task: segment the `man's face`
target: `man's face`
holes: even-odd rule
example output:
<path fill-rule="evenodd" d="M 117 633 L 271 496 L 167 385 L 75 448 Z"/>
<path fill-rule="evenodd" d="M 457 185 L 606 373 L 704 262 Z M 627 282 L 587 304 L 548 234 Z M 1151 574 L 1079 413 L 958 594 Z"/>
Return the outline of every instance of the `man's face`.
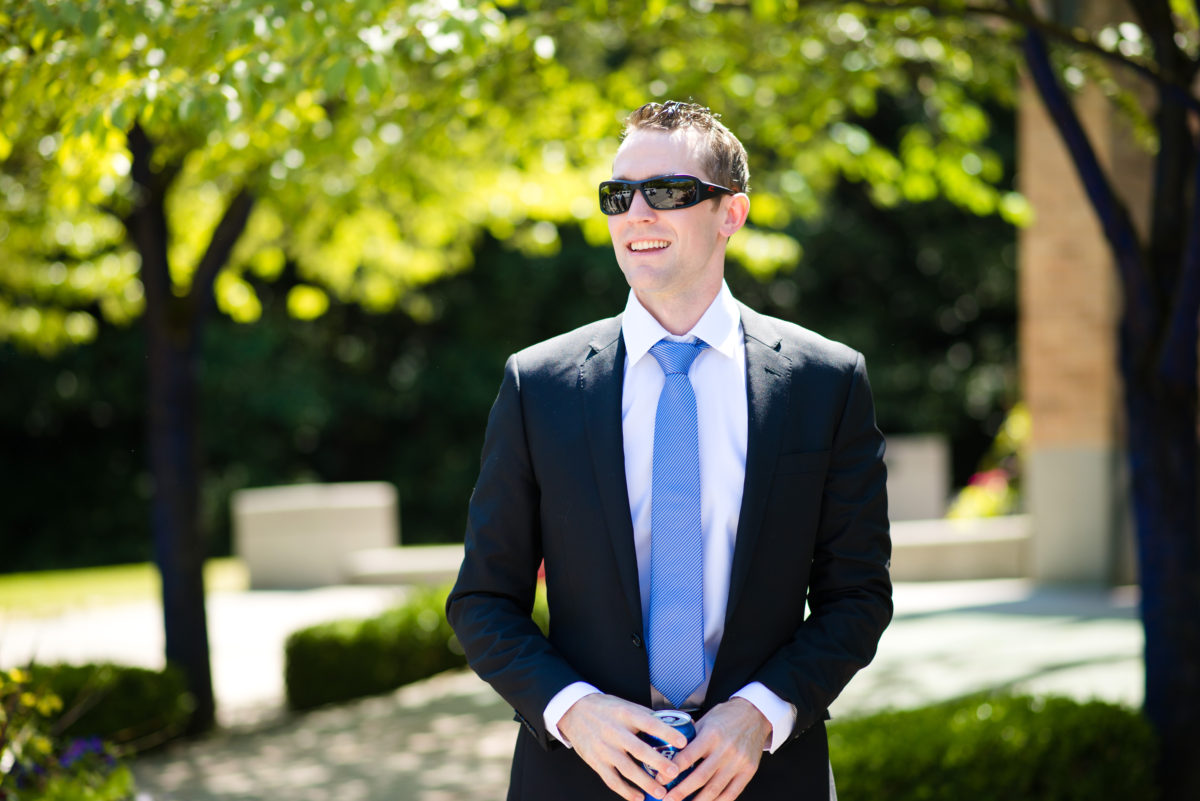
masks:
<path fill-rule="evenodd" d="M 635 192 L 630 210 L 607 218 L 617 261 L 629 284 L 644 303 L 667 298 L 715 297 L 723 275 L 725 240 L 741 226 L 746 211 L 740 207 L 731 209 L 734 199 L 724 195 L 718 200 L 706 200 L 689 208 L 661 211 L 651 208 L 640 192 Z M 666 175 L 687 174 L 712 182 L 703 164 L 703 154 L 700 134 L 687 128 L 668 132 L 650 129 L 636 129 L 628 135 L 619 149 L 613 164 L 613 179 L 639 180 Z M 746 202 L 743 194 L 736 203 Z"/>

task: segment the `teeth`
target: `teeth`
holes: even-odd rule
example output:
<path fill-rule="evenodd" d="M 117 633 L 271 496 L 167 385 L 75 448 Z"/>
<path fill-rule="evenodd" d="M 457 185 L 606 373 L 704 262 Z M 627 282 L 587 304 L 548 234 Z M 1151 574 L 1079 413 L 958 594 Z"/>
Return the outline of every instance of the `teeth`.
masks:
<path fill-rule="evenodd" d="M 630 243 L 629 247 L 633 252 L 651 249 L 665 248 L 669 246 L 669 242 L 662 240 L 645 240 Z"/>

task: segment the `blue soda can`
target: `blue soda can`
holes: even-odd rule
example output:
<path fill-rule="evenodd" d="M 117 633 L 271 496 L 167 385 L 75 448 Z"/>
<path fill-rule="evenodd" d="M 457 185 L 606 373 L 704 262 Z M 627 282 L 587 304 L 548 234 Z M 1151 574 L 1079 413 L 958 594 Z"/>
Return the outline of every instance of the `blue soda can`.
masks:
<path fill-rule="evenodd" d="M 690 743 L 696 736 L 696 728 L 690 715 L 685 712 L 674 710 L 658 710 L 653 713 L 655 717 L 682 733 Z M 638 734 L 642 740 L 653 746 L 657 751 L 671 760 L 678 750 L 656 737 L 643 732 Z M 677 786 L 693 769 L 689 769 L 679 775 L 676 779 L 666 786 L 666 790 Z M 643 763 L 645 770 L 652 776 L 657 776 L 657 772 Z M 649 795 L 644 793 L 644 801 L 658 801 Z"/>

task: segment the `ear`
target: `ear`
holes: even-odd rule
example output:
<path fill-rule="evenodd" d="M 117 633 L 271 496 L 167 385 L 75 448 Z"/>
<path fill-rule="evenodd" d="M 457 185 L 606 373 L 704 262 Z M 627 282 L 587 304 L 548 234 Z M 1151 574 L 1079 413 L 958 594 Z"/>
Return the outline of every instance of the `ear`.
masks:
<path fill-rule="evenodd" d="M 727 238 L 741 229 L 746 222 L 749 213 L 750 203 L 748 195 L 744 193 L 738 193 L 728 198 L 728 202 L 724 204 L 723 218 L 718 231 Z"/>

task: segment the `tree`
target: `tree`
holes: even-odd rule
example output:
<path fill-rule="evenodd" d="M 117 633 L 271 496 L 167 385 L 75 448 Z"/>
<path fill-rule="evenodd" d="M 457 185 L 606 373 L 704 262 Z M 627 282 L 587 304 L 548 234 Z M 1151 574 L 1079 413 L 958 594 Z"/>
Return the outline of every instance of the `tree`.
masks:
<path fill-rule="evenodd" d="M 167 659 L 183 666 L 198 704 L 195 726 L 205 728 L 213 718 L 202 582 L 203 538 L 197 524 L 199 437 L 196 424 L 198 345 L 214 307 L 240 321 L 253 321 L 260 307 L 246 275 L 271 279 L 289 262 L 306 283 L 289 291 L 288 306 L 299 317 L 319 316 L 332 294 L 372 309 L 401 308 L 418 320 L 429 313 L 418 287 L 437 275 L 468 267 L 472 237 L 481 229 L 536 249 L 556 246 L 554 220 L 583 219 L 593 242 L 605 239 L 589 195 L 615 145 L 612 137 L 621 114 L 644 100 L 647 63 L 660 63 L 674 90 L 698 95 L 718 72 L 731 115 L 757 121 L 756 147 L 770 154 L 753 218 L 760 227 L 781 226 L 793 212 L 812 214 L 839 174 L 870 181 L 880 203 L 925 199 L 940 192 L 980 212 L 1024 213 L 1018 196 L 996 190 L 997 161 L 979 146 L 987 121 L 959 84 L 998 86 L 973 67 L 963 42 L 906 53 L 884 42 L 856 57 L 869 33 L 855 14 L 811 18 L 806 26 L 780 36 L 762 15 L 679 14 L 663 2 L 623 13 L 659 24 L 631 34 L 603 14 L 577 18 L 573 7 L 439 3 L 393 4 L 364 0 L 326 5 L 307 0 L 16 2 L 0 4 L 0 335 L 48 351 L 94 338 L 99 318 L 121 323 L 142 316 L 146 327 L 153 538 L 162 576 Z M 918 72 L 937 138 L 914 126 L 899 144 L 899 157 L 875 142 L 857 121 L 870 116 L 881 91 L 900 95 L 913 87 Z M 751 230 L 737 240 L 736 253 L 752 268 L 768 273 L 796 260 L 796 242 L 785 236 Z M 843 66 L 811 86 L 770 66 L 788 51 L 814 64 L 836 60 Z M 698 33 L 727 33 L 745 20 L 761 38 L 723 36 L 693 69 L 688 48 Z M 758 113 L 779 96 L 797 101 L 788 115 Z"/>
<path fill-rule="evenodd" d="M 167 659 L 184 667 L 197 702 L 195 728 L 208 727 L 214 717 L 202 585 L 203 538 L 197 528 L 199 438 L 196 425 L 197 348 L 214 307 L 244 322 L 257 317 L 259 305 L 245 274 L 272 277 L 290 260 L 306 283 L 291 290 L 288 305 L 296 316 L 318 316 L 328 304 L 328 293 L 376 309 L 400 304 L 420 318 L 420 296 L 406 290 L 468 263 L 471 230 L 486 222 L 518 217 L 526 206 L 503 167 L 525 143 L 511 134 L 516 124 L 497 125 L 479 96 L 488 96 L 538 58 L 506 37 L 502 17 L 491 7 L 392 6 L 367 0 L 317 6 L 310 2 L 41 2 L 0 4 L 0 265 L 0 332 L 47 351 L 94 337 L 99 317 L 122 323 L 142 314 L 147 329 L 150 421 L 147 442 L 154 484 L 152 515 L 156 560 L 162 572 Z"/>
<path fill-rule="evenodd" d="M 1195 79 L 1200 68 L 1200 4 L 1179 0 L 1135 0 L 1129 4 L 1132 18 L 1092 31 L 1083 29 L 1065 6 L 1050 14 L 1023 0 L 1002 4 L 945 3 L 937 10 L 959 14 L 983 14 L 1011 22 L 1020 34 L 1020 49 L 1027 70 L 1068 151 L 1108 242 L 1124 302 L 1118 331 L 1119 365 L 1124 387 L 1125 412 L 1145 636 L 1146 690 L 1145 709 L 1160 738 L 1160 781 L 1163 798 L 1200 798 L 1200 724 L 1193 711 L 1200 707 L 1200 504 L 1198 497 L 1197 345 L 1200 338 L 1200 161 L 1200 100 Z M 1070 90 L 1089 74 L 1130 115 L 1133 126 L 1149 141 L 1154 160 L 1154 178 L 1145 236 L 1136 229 L 1127 199 L 1121 197 L 1070 101 Z M 1124 89 L 1135 77 L 1148 100 L 1139 104 L 1139 93 Z M 884 1 L 877 5 L 890 10 L 904 4 Z M 1114 65 L 1124 74 L 1110 76 L 1107 66 Z"/>
<path fill-rule="evenodd" d="M 1153 100 L 1147 115 L 1152 121 L 1156 150 L 1148 236 L 1140 236 L 1075 113 L 1048 49 L 1042 27 L 1055 31 L 1053 20 L 1035 17 L 1027 7 L 1015 6 L 1027 19 L 1022 50 L 1037 89 L 1065 143 L 1102 226 L 1116 265 L 1124 303 L 1119 329 L 1119 364 L 1123 380 L 1146 647 L 1146 709 L 1162 744 L 1160 777 L 1164 798 L 1200 797 L 1200 724 L 1191 710 L 1200 708 L 1200 510 L 1197 505 L 1197 349 L 1200 302 L 1200 147 L 1194 130 L 1200 114 L 1194 79 L 1200 66 L 1197 6 L 1161 0 L 1132 4 L 1138 21 L 1103 30 L 1093 50 L 1121 63 L 1147 81 Z M 1088 33 L 1073 30 L 1068 35 L 1082 46 L 1092 42 Z"/>
<path fill-rule="evenodd" d="M 1011 63 L 1002 51 L 1019 55 L 1065 143 L 1110 247 L 1125 302 L 1118 332 L 1146 639 L 1146 711 L 1161 740 L 1160 776 L 1164 798 L 1200 798 L 1200 723 L 1193 712 L 1200 707 L 1200 512 L 1197 505 L 1197 320 L 1200 309 L 1200 102 L 1195 82 L 1200 65 L 1200 4 L 1177 0 L 1139 0 L 1131 3 L 1132 19 L 1092 31 L 1079 28 L 1068 15 L 1073 3 L 1047 4 L 1057 15 L 1027 1 L 873 0 L 851 4 L 762 0 L 744 6 L 707 4 L 708 15 L 682 15 L 654 2 L 636 9 L 619 4 L 629 20 L 665 18 L 660 27 L 630 27 L 619 53 L 668 95 L 716 81 L 719 108 L 732 108 L 754 120 L 758 148 L 780 157 L 767 178 L 768 191 L 789 211 L 804 214 L 806 197 L 786 189 L 800 184 L 788 167 L 825 150 L 813 140 L 812 129 L 827 125 L 832 136 L 821 144 L 857 164 L 841 174 L 869 180 L 879 203 L 920 199 L 923 188 L 940 191 L 986 214 L 997 196 L 960 181 L 964 172 L 994 181 L 967 130 L 987 129 L 977 106 L 955 102 L 964 96 L 1011 100 L 1002 89 Z M 1070 102 L 1070 92 L 1091 78 L 1129 115 L 1138 133 L 1150 143 L 1155 161 L 1148 234 L 1140 236 Z M 859 117 L 870 117 L 878 94 L 903 97 L 915 90 L 931 107 L 929 125 L 910 130 L 892 151 L 852 124 L 821 112 L 848 102 Z M 679 67 L 667 42 L 702 43 L 700 59 L 734 67 L 709 78 Z M 835 86 L 815 109 L 789 96 L 802 77 Z M 959 148 L 962 160 L 941 159 L 932 183 L 913 167 L 927 158 L 930 141 L 941 155 Z M 803 70 L 778 68 L 783 58 L 799 54 L 807 63 Z M 843 75 L 868 67 L 876 82 L 860 83 Z M 1140 81 L 1150 101 L 1124 88 L 1132 77 Z M 737 102 L 740 97 L 770 108 L 756 114 Z M 828 66 L 840 64 L 843 74 L 829 75 Z M 788 96 L 790 109 L 771 104 Z M 679 28 L 664 40 L 663 28 Z M 858 47 L 838 49 L 848 39 Z"/>
<path fill-rule="evenodd" d="M 870 183 L 875 200 L 884 206 L 938 192 L 983 214 L 998 210 L 1016 221 L 1025 213 L 1019 198 L 987 190 L 1002 179 L 981 143 L 987 124 L 980 99 L 1012 103 L 1014 57 L 1022 62 L 1062 136 L 1109 243 L 1124 299 L 1119 337 L 1146 642 L 1146 712 L 1162 740 L 1161 781 L 1165 798 L 1200 798 L 1200 724 L 1193 711 L 1200 707 L 1200 516 L 1197 504 L 1197 321 L 1200 303 L 1200 160 L 1196 135 L 1200 105 L 1195 82 L 1200 63 L 1200 4 L 1179 0 L 1132 1 L 1132 19 L 1094 31 L 1079 28 L 1068 15 L 1073 3 L 1047 3 L 1053 14 L 1027 0 L 866 0 L 859 2 L 752 0 L 744 3 L 702 3 L 695 14 L 664 3 L 608 3 L 602 19 L 586 9 L 557 8 L 556 29 L 607 42 L 605 56 L 624 76 L 639 75 L 657 95 L 696 94 L 733 117 L 737 131 L 751 130 L 751 151 L 768 154 L 766 197 L 755 196 L 756 222 L 768 225 L 807 211 L 826 186 L 819 181 L 840 175 Z M 1126 112 L 1155 155 L 1149 234 L 1140 237 L 1071 104 L 1070 90 L 1093 80 Z M 927 119 L 891 144 L 871 137 L 869 122 L 881 97 L 922 102 Z M 566 48 L 578 77 L 598 70 L 585 46 Z M 1150 102 L 1125 88 L 1131 75 L 1142 82 Z M 814 159 L 842 161 L 838 170 L 812 170 Z"/>

